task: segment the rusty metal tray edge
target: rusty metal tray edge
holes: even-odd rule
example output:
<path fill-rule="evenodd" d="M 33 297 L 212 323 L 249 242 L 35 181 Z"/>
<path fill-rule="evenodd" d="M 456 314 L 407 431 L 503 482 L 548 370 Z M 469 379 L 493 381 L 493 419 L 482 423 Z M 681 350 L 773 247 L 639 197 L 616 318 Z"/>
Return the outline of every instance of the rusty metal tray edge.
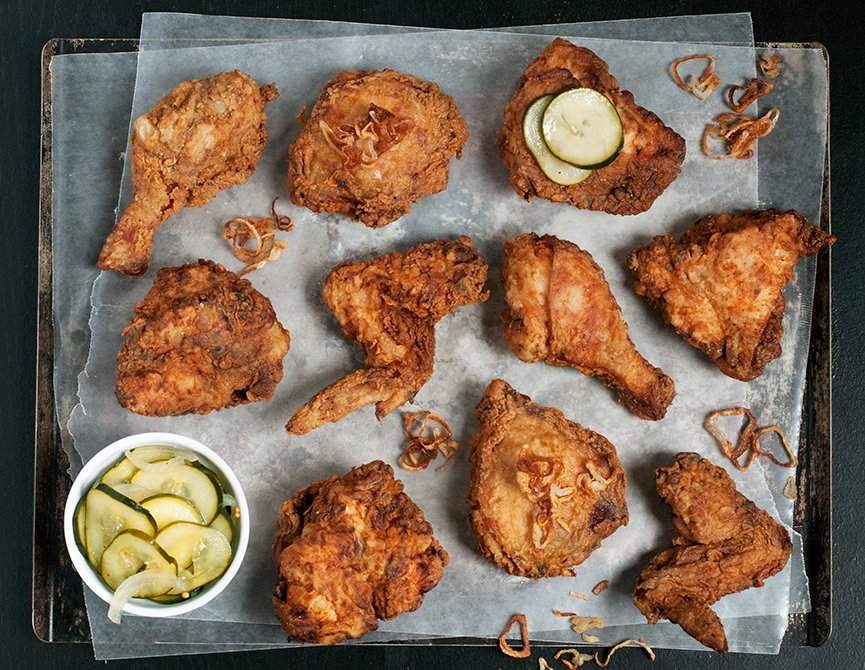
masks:
<path fill-rule="evenodd" d="M 71 483 L 67 470 L 70 463 L 62 446 L 55 401 L 54 354 L 52 220 L 52 105 L 50 63 L 54 56 L 69 53 L 106 53 L 138 51 L 138 38 L 104 39 L 51 39 L 42 51 L 40 187 L 38 235 L 36 408 L 35 423 L 33 534 L 32 627 L 37 637 L 44 642 L 91 642 L 82 584 L 68 557 L 63 539 L 63 510 Z M 811 602 L 811 612 L 790 614 L 783 646 L 820 646 L 828 640 L 832 629 L 832 406 L 831 249 L 819 253 L 799 447 L 800 467 L 797 473 L 797 497 L 793 527 L 802 535 Z M 830 162 L 830 141 L 827 127 L 820 226 L 831 233 Z M 821 43 L 758 43 L 760 47 L 821 49 L 828 71 L 829 57 Z M 415 640 L 415 644 L 471 645 L 489 643 L 483 640 L 463 638 L 431 641 Z"/>

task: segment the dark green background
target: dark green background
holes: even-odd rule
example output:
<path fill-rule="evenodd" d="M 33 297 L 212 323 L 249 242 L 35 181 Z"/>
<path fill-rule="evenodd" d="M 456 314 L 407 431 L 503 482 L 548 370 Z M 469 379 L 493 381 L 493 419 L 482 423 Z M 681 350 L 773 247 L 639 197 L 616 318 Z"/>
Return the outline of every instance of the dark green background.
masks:
<path fill-rule="evenodd" d="M 865 668 L 863 533 L 865 522 L 865 460 L 860 417 L 865 403 L 861 296 L 863 263 L 865 119 L 863 115 L 865 66 L 861 48 L 865 14 L 852 2 L 701 2 L 596 0 L 531 2 L 472 0 L 410 2 L 395 0 L 215 1 L 103 1 L 5 0 L 0 6 L 0 223 L 8 232 L 0 249 L 2 261 L 0 379 L 0 485 L 3 525 L 0 544 L 0 666 L 12 668 L 103 668 L 88 644 L 46 644 L 39 641 L 31 629 L 31 575 L 36 336 L 36 299 L 39 163 L 40 51 L 49 38 L 137 38 L 142 11 L 167 11 L 371 22 L 459 29 L 720 12 L 752 12 L 756 41 L 819 42 L 826 46 L 830 56 L 832 225 L 839 240 L 832 252 L 834 495 L 834 547 L 833 632 L 828 642 L 820 648 L 784 648 L 777 657 L 662 651 L 653 665 L 639 650 L 623 650 L 613 659 L 610 668 L 800 669 L 808 667 Z M 468 668 L 479 670 L 538 667 L 539 649 L 527 660 L 508 659 L 495 648 L 345 646 L 112 662 L 116 668 L 306 668 L 317 670 L 363 668 Z"/>

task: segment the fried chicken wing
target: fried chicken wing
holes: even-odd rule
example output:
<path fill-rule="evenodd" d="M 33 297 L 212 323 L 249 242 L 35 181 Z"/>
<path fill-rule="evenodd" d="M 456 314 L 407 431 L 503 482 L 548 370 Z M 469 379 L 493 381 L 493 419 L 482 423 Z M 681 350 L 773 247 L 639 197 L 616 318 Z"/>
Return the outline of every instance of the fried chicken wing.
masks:
<path fill-rule="evenodd" d="M 466 124 L 451 97 L 443 93 L 435 83 L 419 81 L 416 77 L 389 70 L 367 72 L 356 70 L 340 73 L 323 87 L 310 115 L 288 152 L 288 190 L 293 203 L 316 212 L 338 213 L 373 228 L 381 227 L 407 214 L 422 197 L 446 190 L 450 160 L 455 153 L 458 159 L 468 136 Z"/>
<path fill-rule="evenodd" d="M 335 644 L 362 636 L 378 628 L 377 619 L 388 620 L 421 607 L 425 594 L 439 582 L 448 563 L 448 554 L 433 537 L 433 528 L 424 518 L 423 513 L 403 491 L 402 482 L 394 479 L 392 468 L 380 460 L 353 469 L 343 477 L 331 476 L 299 491 L 280 507 L 273 550 L 279 574 L 273 602 L 276 614 L 289 638 L 300 643 Z"/>
<path fill-rule="evenodd" d="M 658 469 L 655 473 L 658 493 L 672 508 L 672 522 L 677 532 L 672 548 L 655 556 L 639 577 L 633 598 L 635 604 L 651 624 L 665 618 L 678 624 L 700 643 L 717 651 L 726 652 L 728 648 L 723 626 L 719 618 L 709 607 L 723 596 L 750 588 L 763 586 L 764 580 L 782 571 L 793 549 L 788 532 L 768 514 L 736 490 L 735 484 L 725 471 L 694 453 L 680 453 L 671 467 Z"/>
<path fill-rule="evenodd" d="M 354 372 L 324 389 L 296 411 L 286 426 L 287 433 L 302 435 L 327 422 L 335 422 L 364 405 L 376 403 L 376 417 L 380 419 L 411 400 L 432 375 L 435 350 L 435 325 L 439 320 L 459 307 L 486 300 L 489 293 L 483 290 L 488 268 L 469 237 L 461 236 L 457 242 L 446 240 L 420 244 L 403 253 L 394 252 L 368 261 L 340 264 L 326 277 L 322 290 L 324 300 L 341 325 L 344 335 L 363 348 L 365 353 L 365 369 Z"/>
<path fill-rule="evenodd" d="M 247 74 L 235 71 L 181 83 L 145 114 L 135 120 L 130 152 L 132 187 L 132 200 L 106 240 L 97 263 L 98 269 L 119 271 L 131 277 L 143 274 L 149 266 L 155 230 L 182 207 L 202 207 L 222 189 L 245 182 L 251 176 L 264 149 L 267 138 L 265 104 L 279 96 L 275 86 L 270 84 L 261 87 Z"/>
<path fill-rule="evenodd" d="M 591 51 L 557 37 L 528 67 L 516 92 L 504 108 L 504 125 L 498 136 L 499 156 L 508 170 L 510 184 L 518 195 L 528 202 L 534 197 L 570 204 L 579 208 L 624 215 L 637 214 L 646 211 L 668 186 L 677 178 L 686 152 L 684 139 L 667 126 L 653 113 L 635 104 L 633 96 L 629 91 L 620 91 L 618 81 L 609 72 L 607 64 Z M 583 182 L 566 186 L 555 183 L 545 175 L 530 152 L 523 137 L 522 123 L 524 114 L 530 103 L 540 96 L 581 87 L 594 89 L 610 99 L 620 116 L 624 134 L 624 145 L 620 154 L 610 165 L 596 170 Z"/>
<path fill-rule="evenodd" d="M 471 441 L 470 460 L 472 467 L 468 504 L 479 548 L 486 559 L 515 575 L 536 578 L 575 574 L 574 567 L 584 562 L 603 540 L 629 521 L 625 498 L 626 476 L 613 445 L 604 437 L 569 420 L 557 409 L 537 405 L 502 380 L 496 379 L 488 386 L 478 407 L 480 428 Z"/>
<path fill-rule="evenodd" d="M 650 420 L 662 419 L 675 395 L 675 385 L 669 377 L 646 361 L 637 351 L 628 334 L 628 328 L 601 269 L 587 252 L 570 242 L 548 235 L 542 237 L 529 233 L 505 241 L 505 259 L 501 272 L 507 308 L 502 315 L 507 343 L 523 362 L 532 363 L 542 359 L 548 365 L 574 368 L 587 375 L 598 376 L 604 383 L 617 391 L 621 403 L 639 417 Z"/>
<path fill-rule="evenodd" d="M 134 310 L 134 316 L 123 332 L 126 341 L 118 355 L 116 394 L 119 403 L 130 411 L 147 416 L 175 416 L 192 413 L 206 414 L 211 411 L 262 400 L 269 401 L 283 375 L 282 361 L 290 346 L 289 333 L 279 322 L 268 299 L 252 287 L 251 283 L 212 261 L 199 260 L 198 263 L 159 270 L 151 289 Z"/>
<path fill-rule="evenodd" d="M 837 238 L 810 224 L 798 211 L 748 210 L 738 214 L 707 215 L 691 226 L 678 244 L 671 236 L 658 236 L 648 245 L 632 252 L 627 263 L 635 278 L 635 291 L 646 298 L 687 341 L 707 354 L 724 374 L 742 381 L 749 381 L 761 375 L 765 365 L 781 355 L 782 318 L 785 306 L 782 288 L 793 279 L 793 268 L 801 257 L 815 254 L 824 246 L 833 244 Z"/>

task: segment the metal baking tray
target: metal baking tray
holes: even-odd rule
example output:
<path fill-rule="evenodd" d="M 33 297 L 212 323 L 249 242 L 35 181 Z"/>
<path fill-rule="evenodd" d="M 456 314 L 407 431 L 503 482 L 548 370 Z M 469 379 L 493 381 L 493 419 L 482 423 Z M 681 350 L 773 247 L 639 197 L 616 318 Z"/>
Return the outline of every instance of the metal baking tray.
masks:
<path fill-rule="evenodd" d="M 136 52 L 138 39 L 55 39 L 48 42 L 42 52 L 41 152 L 38 266 L 38 299 L 36 412 L 34 465 L 32 628 L 43 642 L 77 643 L 91 641 L 82 583 L 72 565 L 63 540 L 63 512 L 71 481 L 67 471 L 69 463 L 61 442 L 54 382 L 55 341 L 54 337 L 52 229 L 52 94 L 50 68 L 52 58 L 60 54 Z M 803 538 L 805 568 L 809 582 L 811 612 L 790 615 L 783 646 L 820 646 L 830 638 L 832 623 L 832 409 L 831 306 L 832 294 L 831 249 L 818 254 L 817 270 L 799 448 L 800 464 L 797 474 L 797 499 L 794 512 L 794 528 Z M 829 134 L 827 128 L 820 227 L 831 231 Z M 760 47 L 821 49 L 828 69 L 828 53 L 819 43 L 762 43 Z M 435 640 L 431 644 L 472 644 L 480 640 Z"/>

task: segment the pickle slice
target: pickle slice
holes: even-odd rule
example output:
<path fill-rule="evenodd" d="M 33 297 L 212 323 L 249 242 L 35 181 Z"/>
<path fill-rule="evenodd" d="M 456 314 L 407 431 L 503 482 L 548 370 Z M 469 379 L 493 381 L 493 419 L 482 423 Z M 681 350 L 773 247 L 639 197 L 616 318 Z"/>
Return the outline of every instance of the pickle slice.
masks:
<path fill-rule="evenodd" d="M 177 575 L 183 582 L 185 591 L 192 591 L 216 579 L 225 571 L 231 559 L 231 546 L 224 534 L 214 528 L 181 521 L 168 526 L 157 534 L 155 541 L 168 555 L 176 561 L 178 568 Z M 177 593 L 176 589 L 168 593 Z"/>
<path fill-rule="evenodd" d="M 196 465 L 183 464 L 164 472 L 151 472 L 144 470 L 139 470 L 133 477 L 131 483 L 151 490 L 155 493 L 170 493 L 185 499 L 193 504 L 200 514 L 206 524 L 210 523 L 216 515 L 220 507 L 222 498 L 221 487 L 213 475 L 203 467 Z"/>
<path fill-rule="evenodd" d="M 544 112 L 549 104 L 556 95 L 548 94 L 535 99 L 525 111 L 522 122 L 523 134 L 527 147 L 546 176 L 556 183 L 564 185 L 570 185 L 582 182 L 591 174 L 591 170 L 583 169 L 559 159 L 551 152 L 542 136 L 541 123 Z"/>
<path fill-rule="evenodd" d="M 100 483 L 87 493 L 84 525 L 85 539 L 89 560 L 96 570 L 101 570 L 101 561 L 104 550 L 122 531 L 129 529 L 138 530 L 151 537 L 156 534 L 156 523 L 150 514 L 137 503 L 123 496 L 104 484 Z"/>
<path fill-rule="evenodd" d="M 101 564 L 101 572 L 103 579 L 109 587 L 115 590 L 129 577 L 143 570 L 159 570 L 163 572 L 176 572 L 176 567 L 166 553 L 160 548 L 152 543 L 152 538 L 137 530 L 127 530 L 120 532 L 103 553 Z"/>
<path fill-rule="evenodd" d="M 543 112 L 541 130 L 543 139 L 552 154 L 562 160 L 584 169 L 595 170 L 610 164 L 620 153 L 624 144 L 624 136 L 621 118 L 613 103 L 604 95 L 590 88 L 575 88 L 560 93 L 551 100 Z"/>
<path fill-rule="evenodd" d="M 177 521 L 185 521 L 203 525 L 204 521 L 200 513 L 192 503 L 185 499 L 173 494 L 157 494 L 140 501 L 140 505 L 152 515 L 157 524 L 157 532 L 167 526 Z"/>

